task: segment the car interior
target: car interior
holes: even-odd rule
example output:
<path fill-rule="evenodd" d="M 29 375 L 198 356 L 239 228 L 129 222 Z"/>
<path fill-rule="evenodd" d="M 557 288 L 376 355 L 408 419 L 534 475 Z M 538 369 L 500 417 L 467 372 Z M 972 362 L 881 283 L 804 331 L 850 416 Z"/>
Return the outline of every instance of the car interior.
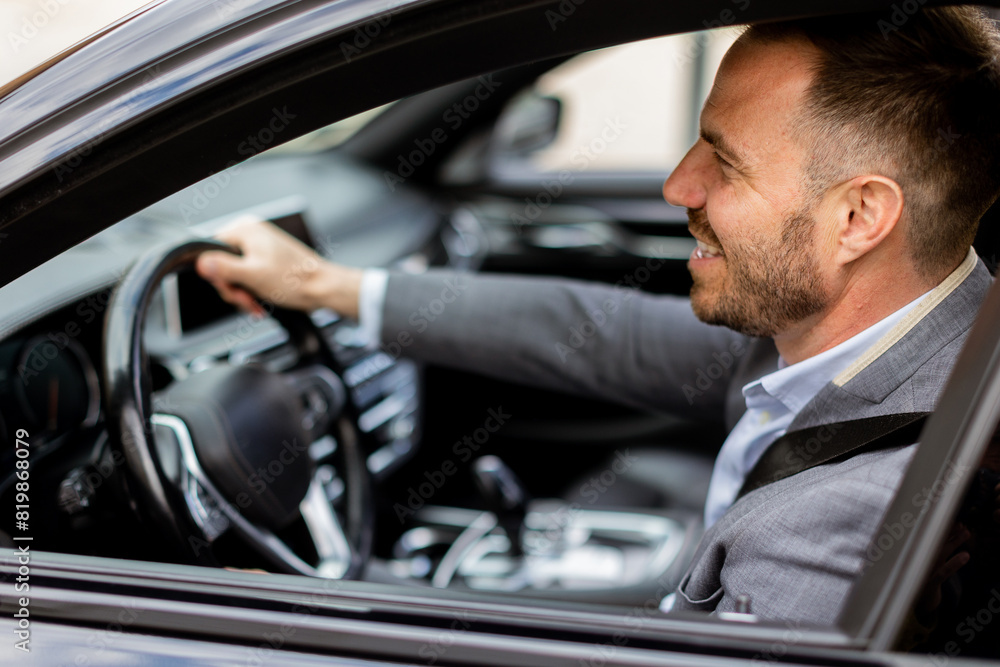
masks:
<path fill-rule="evenodd" d="M 0 396 L 8 428 L 25 428 L 35 441 L 34 475 L 52 514 L 44 546 L 51 551 L 160 560 L 168 547 L 180 563 L 191 557 L 183 545 L 163 544 L 161 527 L 137 520 L 125 507 L 115 467 L 106 423 L 104 349 L 111 344 L 104 321 L 116 312 L 111 292 L 135 260 L 152 247 L 210 235 L 233 218 L 248 213 L 268 219 L 336 262 L 418 272 L 434 266 L 469 271 L 565 276 L 683 295 L 691 285 L 685 266 L 692 247 L 685 212 L 665 204 L 659 192 L 666 172 L 647 166 L 660 157 L 614 149 L 635 121 L 630 117 L 604 117 L 588 82 L 633 68 L 636 58 L 649 53 L 678 58 L 677 79 L 654 94 L 693 97 L 676 119 L 675 161 L 684 153 L 710 72 L 704 60 L 721 55 L 727 38 L 702 34 L 653 40 L 659 44 L 633 45 L 506 71 L 437 89 L 339 123 L 267 152 L 294 114 L 276 109 L 275 121 L 246 150 L 262 154 L 171 196 L 64 253 L 5 289 L 48 290 L 37 302 L 60 305 L 2 340 L 0 361 L 6 373 Z M 632 605 L 673 588 L 695 543 L 712 462 L 725 434 L 718 425 L 640 412 L 627 407 L 412 362 L 393 340 L 375 344 L 356 324 L 324 311 L 313 316 L 334 356 L 342 382 L 311 379 L 296 387 L 311 428 L 309 454 L 326 497 L 336 504 L 346 488 L 334 456 L 343 436 L 331 421 L 346 387 L 371 483 L 373 544 L 364 577 L 374 581 Z M 299 363 L 288 335 L 273 319 L 256 320 L 225 303 L 188 265 L 164 276 L 143 317 L 152 407 L 178 400 L 172 384 L 222 364 L 264 366 L 283 371 Z M 247 550 L 239 531 L 213 525 L 213 502 L 186 488 L 183 502 L 211 547 L 195 561 L 240 568 L 289 569 L 287 562 Z M 277 532 L 314 574 L 324 556 L 302 517 Z M 627 91 L 638 99 L 649 95 L 648 68 L 633 73 Z M 8 451 L 1 495 L 15 491 L 14 451 Z M 225 468 L 203 462 L 209 483 L 228 490 Z M 540 91 L 559 85 L 570 87 L 568 102 Z M 157 446 L 173 434 L 154 418 Z M 679 51 L 704 42 L 696 59 Z M 696 85 L 686 89 L 686 73 L 697 72 Z"/>
<path fill-rule="evenodd" d="M 325 310 L 297 318 L 278 309 L 262 319 L 235 310 L 193 272 L 191 261 L 215 232 L 246 213 L 267 219 L 337 263 L 415 273 L 433 269 L 578 278 L 665 294 L 687 295 L 691 282 L 685 265 L 693 247 L 684 210 L 664 203 L 659 189 L 696 134 L 698 112 L 722 53 L 737 32 L 730 29 L 660 38 L 508 69 L 413 95 L 286 142 L 281 131 L 295 124 L 296 109 L 276 107 L 269 123 L 237 149 L 249 159 L 166 197 L 0 288 L 0 430 L 8 443 L 30 434 L 36 551 L 316 576 L 347 576 L 382 584 L 633 607 L 664 596 L 677 584 L 700 537 L 702 508 L 714 459 L 726 435 L 722 426 L 691 415 L 665 415 L 407 359 L 405 341 L 376 341 L 357 323 Z M 207 395 L 246 417 L 248 467 L 235 470 L 192 423 Z M 301 423 L 290 428 L 302 442 L 263 430 L 275 414 L 241 398 L 239 390 L 259 381 L 247 368 L 279 373 L 285 384 L 261 387 Z M 19 492 L 16 448 L 3 449 L 0 500 L 12 507 Z M 143 443 L 156 492 L 140 488 L 123 432 Z M 244 502 L 269 475 L 288 482 L 272 509 Z M 976 247 L 993 270 L 997 264 L 998 231 L 984 221 Z M 622 115 L 621 107 L 662 109 L 670 106 L 669 119 Z M 132 410 L 152 416 L 149 430 L 120 427 Z M 974 603 L 952 590 L 956 618 Z M 929 644 L 941 652 L 956 633 L 943 633 Z M 4 547 L 17 530 L 7 523 L 0 534 Z M 980 655 L 996 655 L 996 646 L 981 639 Z M 668 135 L 659 142 L 636 140 L 652 132 Z M 583 322 L 566 339 L 588 335 Z M 434 307 L 421 315 L 433 327 Z"/>

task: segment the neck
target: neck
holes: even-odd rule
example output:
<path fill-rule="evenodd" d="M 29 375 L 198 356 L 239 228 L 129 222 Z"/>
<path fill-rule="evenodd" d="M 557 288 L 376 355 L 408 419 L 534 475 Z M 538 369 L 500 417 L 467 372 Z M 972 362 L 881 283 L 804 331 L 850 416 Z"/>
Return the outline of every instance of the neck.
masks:
<path fill-rule="evenodd" d="M 775 345 L 783 359 L 789 364 L 797 363 L 835 347 L 889 316 L 942 282 L 947 274 L 937 279 L 921 279 L 912 271 L 901 271 L 897 269 L 877 275 L 868 274 L 864 279 L 848 279 L 836 293 L 827 308 L 817 314 L 798 323 L 774 336 Z"/>

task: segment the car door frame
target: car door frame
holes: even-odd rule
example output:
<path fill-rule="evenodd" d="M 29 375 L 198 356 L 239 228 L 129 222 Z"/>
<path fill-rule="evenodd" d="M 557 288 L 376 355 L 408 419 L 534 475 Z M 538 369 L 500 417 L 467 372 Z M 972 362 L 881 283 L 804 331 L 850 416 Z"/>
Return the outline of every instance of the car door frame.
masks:
<path fill-rule="evenodd" d="M 238 152 L 243 139 L 269 124 L 276 109 L 301 103 L 301 122 L 284 138 L 290 139 L 344 117 L 418 91 L 525 62 L 703 26 L 705 19 L 731 8 L 732 2 L 713 0 L 698 5 L 640 0 L 569 2 L 565 0 L 499 0 L 474 5 L 453 0 L 414 0 L 387 4 L 352 0 L 327 5 L 307 0 L 259 3 L 222 20 L 196 0 L 170 0 L 153 8 L 49 68 L 0 101 L 0 120 L 19 118 L 0 145 L 0 284 L 4 284 L 50 257 L 157 200 L 248 157 Z M 920 526 L 899 559 L 872 567 L 864 581 L 877 587 L 882 620 L 875 611 L 830 631 L 819 631 L 789 645 L 786 627 L 764 624 L 734 624 L 694 617 L 652 619 L 637 630 L 604 613 L 577 617 L 568 609 L 480 602 L 491 629 L 504 622 L 542 633 L 541 644 L 528 647 L 502 634 L 469 632 L 448 659 L 498 664 L 521 650 L 543 661 L 558 645 L 572 653 L 599 640 L 613 642 L 618 631 L 636 639 L 616 655 L 645 660 L 653 654 L 632 655 L 640 641 L 650 641 L 665 662 L 671 659 L 671 646 L 707 655 L 716 649 L 751 658 L 777 642 L 806 662 L 831 651 L 851 660 L 864 645 L 885 649 L 911 592 L 888 584 L 914 582 L 930 557 L 924 549 L 942 531 L 940 519 L 956 501 L 953 493 Z M 128 589 L 158 611 L 135 629 L 163 633 L 200 633 L 229 641 L 249 641 L 238 615 L 230 617 L 232 635 L 181 621 L 222 617 L 231 604 L 201 602 L 175 606 L 166 591 L 177 591 L 177 574 L 171 566 L 166 576 L 149 564 L 95 563 L 78 556 L 36 555 L 43 572 L 36 594 L 39 618 L 77 625 L 109 624 L 120 610 L 121 595 L 79 588 L 93 582 Z M 330 651 L 372 651 L 378 655 L 410 656 L 433 635 L 415 625 L 406 627 L 395 654 L 372 634 L 366 649 L 330 621 L 301 624 L 295 645 Z M 393 590 L 381 596 L 361 589 L 332 604 L 400 604 L 412 609 L 465 610 L 474 602 L 445 591 L 428 595 Z M 968 459 L 987 417 L 976 411 L 958 421 L 943 416 L 929 423 L 926 442 L 939 438 Z M 307 594 L 304 582 L 255 583 L 250 575 L 242 575 L 228 600 L 248 600 L 290 589 Z M 338 49 L 359 28 L 392 14 L 376 43 L 353 59 Z M 798 3 L 783 0 L 750 3 L 740 20 L 764 20 L 806 13 Z M 970 394 L 979 400 L 996 389 L 979 370 L 996 364 L 994 348 L 986 365 L 969 351 L 960 366 L 977 372 L 955 382 L 979 382 Z M 95 91 L 81 89 L 93 78 L 73 82 L 83 69 L 110 66 Z M 34 102 L 51 106 L 32 126 L 25 125 L 19 115 Z M 136 49 L 133 61 L 115 66 L 100 59 L 129 47 Z M 841 3 L 823 0 L 810 7 L 809 14 L 843 12 Z M 109 120 L 96 138 L 87 132 L 87 124 L 104 113 Z M 265 611 L 260 623 L 285 622 L 290 612 Z M 107 566 L 132 570 L 113 582 L 100 572 Z M 584 642 L 559 639 L 575 627 L 590 635 Z M 250 42 L 259 43 L 249 61 L 233 57 Z M 929 467 L 905 483 L 921 485 L 936 473 Z M 892 2 L 865 1 L 852 9 L 891 8 Z M 386 632 L 393 622 L 365 620 L 372 632 Z M 2 573 L 9 578 L 16 571 L 8 551 Z M 553 30 L 545 12 L 566 18 Z M 186 582 L 189 594 L 200 578 L 189 571 Z M 620 16 L 644 15 L 644 21 L 620 22 Z M 163 41 L 173 34 L 183 40 L 180 48 Z M 371 86 L 372 81 L 393 80 L 395 86 Z M 340 90 L 352 90 L 351 100 L 338 99 Z M 313 36 L 303 41 L 288 41 L 304 32 Z M 520 50 L 508 53 L 514 35 Z M 5 594 L 2 609 L 8 612 L 11 603 Z"/>

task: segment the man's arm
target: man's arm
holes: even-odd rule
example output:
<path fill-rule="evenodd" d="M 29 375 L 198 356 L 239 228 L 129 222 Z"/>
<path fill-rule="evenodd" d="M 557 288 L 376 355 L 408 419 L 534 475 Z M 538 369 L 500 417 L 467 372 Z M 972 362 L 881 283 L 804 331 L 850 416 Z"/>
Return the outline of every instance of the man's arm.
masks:
<path fill-rule="evenodd" d="M 475 371 L 497 378 L 606 399 L 639 407 L 721 420 L 726 393 L 734 371 L 749 349 L 748 339 L 725 328 L 709 326 L 696 319 L 686 298 L 651 295 L 635 289 L 562 279 L 523 276 L 473 275 L 436 270 L 417 276 L 392 274 L 389 278 L 381 330 L 382 347 L 391 354 L 411 356 L 438 364 Z"/>
<path fill-rule="evenodd" d="M 536 277 L 474 275 L 433 270 L 421 275 L 390 274 L 382 311 L 381 347 L 394 356 L 407 356 L 517 382 L 606 399 L 639 407 L 721 420 L 727 390 L 734 371 L 749 349 L 748 339 L 725 328 L 705 325 L 696 319 L 686 298 L 650 295 L 631 288 Z M 197 264 L 198 272 L 217 287 L 223 298 L 246 310 L 259 310 L 252 293 L 281 306 L 306 310 L 327 307 L 353 319 L 359 315 L 359 295 L 365 274 L 361 270 L 332 264 L 272 225 L 257 221 L 244 221 L 219 233 L 218 238 L 242 250 L 242 257 L 213 251 L 202 255 Z"/>

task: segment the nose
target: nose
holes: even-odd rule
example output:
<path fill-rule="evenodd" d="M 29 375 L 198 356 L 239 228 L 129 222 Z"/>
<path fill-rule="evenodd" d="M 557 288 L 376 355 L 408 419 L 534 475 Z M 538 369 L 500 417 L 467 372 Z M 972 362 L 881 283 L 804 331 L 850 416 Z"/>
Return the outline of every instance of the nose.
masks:
<path fill-rule="evenodd" d="M 710 175 L 707 170 L 710 149 L 704 141 L 699 139 L 691 148 L 682 160 L 671 173 L 663 185 L 662 193 L 666 202 L 673 205 L 693 209 L 699 209 L 705 207 L 706 201 L 708 179 Z"/>

